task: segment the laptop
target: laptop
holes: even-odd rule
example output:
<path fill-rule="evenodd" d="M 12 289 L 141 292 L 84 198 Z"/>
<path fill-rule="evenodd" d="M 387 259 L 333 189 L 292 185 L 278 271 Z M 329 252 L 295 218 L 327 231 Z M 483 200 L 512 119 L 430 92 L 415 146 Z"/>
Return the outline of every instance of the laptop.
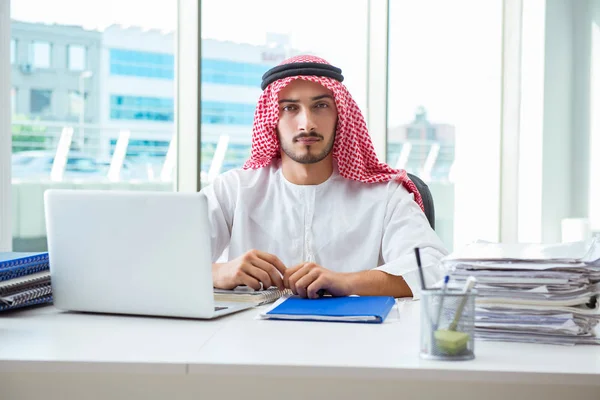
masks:
<path fill-rule="evenodd" d="M 209 319 L 250 308 L 252 304 L 215 302 L 213 293 L 210 230 L 207 200 L 202 193 L 49 189 L 44 193 L 44 203 L 52 289 L 55 306 L 60 310 Z"/>

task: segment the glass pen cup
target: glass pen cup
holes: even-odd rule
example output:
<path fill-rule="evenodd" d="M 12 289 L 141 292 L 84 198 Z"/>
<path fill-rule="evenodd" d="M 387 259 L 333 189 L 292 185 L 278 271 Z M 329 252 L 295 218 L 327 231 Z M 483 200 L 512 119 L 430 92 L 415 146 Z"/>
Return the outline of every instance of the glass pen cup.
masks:
<path fill-rule="evenodd" d="M 438 289 L 421 290 L 420 312 L 421 316 L 420 349 L 420 356 L 425 359 L 438 360 L 469 360 L 474 358 L 475 310 L 475 302 L 477 291 L 473 289 L 466 293 L 461 290 L 447 288 L 444 292 Z"/>

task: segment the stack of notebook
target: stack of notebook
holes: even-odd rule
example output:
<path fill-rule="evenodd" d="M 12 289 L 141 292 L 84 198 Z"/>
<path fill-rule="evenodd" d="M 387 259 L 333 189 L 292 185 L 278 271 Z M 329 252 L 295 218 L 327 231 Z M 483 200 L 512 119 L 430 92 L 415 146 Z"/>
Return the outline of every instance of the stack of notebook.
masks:
<path fill-rule="evenodd" d="M 39 304 L 48 303 L 52 301 L 52 293 L 50 277 L 48 253 L 18 253 L 12 252 L 4 253 L 0 252 L 0 311 L 24 307 Z"/>
<path fill-rule="evenodd" d="M 445 258 L 442 263 L 449 269 L 453 281 L 460 285 L 470 276 L 476 277 L 478 296 L 476 303 L 476 335 L 479 339 L 557 344 L 600 344 L 597 326 L 600 321 L 600 241 L 596 239 L 591 241 L 551 245 L 535 244 L 515 244 L 473 243 Z"/>

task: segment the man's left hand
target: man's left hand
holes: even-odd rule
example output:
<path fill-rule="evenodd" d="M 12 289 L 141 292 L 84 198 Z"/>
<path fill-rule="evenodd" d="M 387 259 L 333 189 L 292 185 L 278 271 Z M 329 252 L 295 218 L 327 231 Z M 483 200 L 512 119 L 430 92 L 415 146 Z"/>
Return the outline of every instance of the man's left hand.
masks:
<path fill-rule="evenodd" d="M 319 297 L 317 292 L 322 289 L 326 291 L 333 296 L 346 296 L 352 294 L 349 281 L 349 274 L 334 272 L 320 266 L 314 263 L 310 262 L 308 263 L 302 263 L 286 270 L 284 274 L 284 286 L 290 289 L 295 294 L 305 298 L 315 298 Z"/>

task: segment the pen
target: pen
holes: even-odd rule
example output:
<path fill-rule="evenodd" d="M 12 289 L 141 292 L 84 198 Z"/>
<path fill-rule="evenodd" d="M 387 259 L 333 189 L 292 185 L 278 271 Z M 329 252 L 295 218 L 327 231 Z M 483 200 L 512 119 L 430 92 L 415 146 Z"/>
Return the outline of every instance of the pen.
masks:
<path fill-rule="evenodd" d="M 422 289 L 422 290 L 426 290 L 427 289 L 425 283 L 423 271 L 421 261 L 420 255 L 420 251 L 418 247 L 417 246 L 414 250 L 416 258 L 419 271 Z"/>
<path fill-rule="evenodd" d="M 437 330 L 439 326 L 440 321 L 443 308 L 443 304 L 447 287 L 447 285 L 449 281 L 449 275 L 446 275 L 444 279 L 444 284 L 443 284 L 441 297 L 438 309 L 437 318 L 434 331 L 435 330 Z"/>
<path fill-rule="evenodd" d="M 466 304 L 467 298 L 466 294 L 475 286 L 476 280 L 474 276 L 469 276 L 466 282 L 462 292 L 463 296 L 460 304 L 456 311 L 454 319 L 447 330 L 455 331 L 456 329 L 464 308 Z"/>

